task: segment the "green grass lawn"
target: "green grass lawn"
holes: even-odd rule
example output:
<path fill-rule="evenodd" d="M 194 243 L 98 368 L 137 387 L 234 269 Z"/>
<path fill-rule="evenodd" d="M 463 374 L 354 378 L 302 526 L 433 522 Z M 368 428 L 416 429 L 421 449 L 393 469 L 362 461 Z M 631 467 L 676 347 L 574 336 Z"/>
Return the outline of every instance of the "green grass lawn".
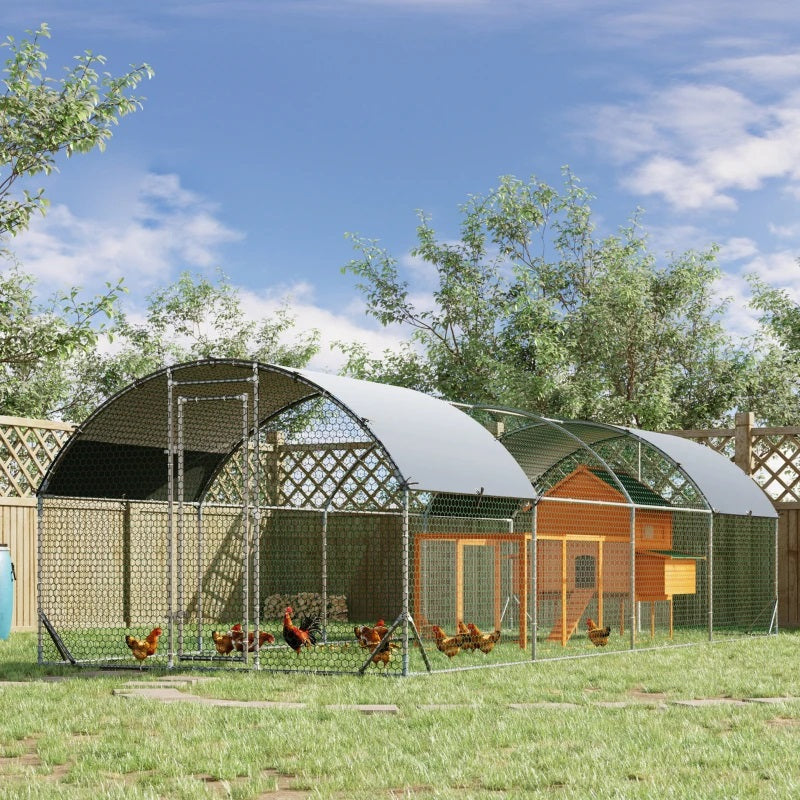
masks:
<path fill-rule="evenodd" d="M 36 636 L 18 633 L 0 644 L 0 681 L 25 681 L 24 685 L 0 684 L 0 799 L 11 798 L 304 798 L 691 798 L 800 797 L 800 668 L 800 634 L 789 633 L 676 648 L 604 653 L 602 657 L 544 661 L 495 669 L 395 678 L 240 672 L 202 673 L 209 679 L 185 690 L 209 698 L 303 702 L 304 709 L 226 708 L 115 696 L 113 690 L 129 680 L 157 681 L 162 673 L 126 671 L 97 677 L 82 669 L 36 666 Z M 797 697 L 784 703 L 684 707 L 672 700 L 720 697 Z M 366 714 L 336 705 L 396 703 L 398 714 Z M 67 681 L 43 680 L 54 675 L 71 676 Z"/>

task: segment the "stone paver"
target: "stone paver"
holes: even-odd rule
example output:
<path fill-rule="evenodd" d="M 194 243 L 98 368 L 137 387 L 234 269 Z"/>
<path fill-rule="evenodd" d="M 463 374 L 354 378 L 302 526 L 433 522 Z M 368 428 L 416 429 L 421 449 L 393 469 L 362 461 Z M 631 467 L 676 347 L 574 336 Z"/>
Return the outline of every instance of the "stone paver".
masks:
<path fill-rule="evenodd" d="M 277 709 L 303 709 L 307 707 L 307 703 L 258 700 L 251 701 L 219 699 L 201 696 L 182 690 L 200 682 L 214 680 L 210 677 L 171 675 L 154 680 L 130 681 L 113 690 L 113 695 L 125 698 L 141 698 L 157 700 L 164 702 L 191 702 L 201 705 L 223 707 Z M 665 699 L 660 695 L 654 695 L 652 700 L 643 695 L 627 701 L 601 701 L 585 704 L 557 701 L 544 701 L 525 703 L 507 703 L 508 708 L 521 711 L 542 709 L 557 710 L 583 709 L 594 706 L 611 709 L 619 709 L 640 707 L 664 709 L 671 705 L 695 708 L 719 706 L 745 706 L 751 703 L 778 704 L 800 701 L 799 697 L 764 697 L 739 699 L 728 697 L 697 698 L 678 700 Z M 354 711 L 365 714 L 397 714 L 401 712 L 396 704 L 335 704 L 323 707 L 331 710 Z M 478 708 L 473 704 L 462 703 L 436 703 L 417 706 L 422 711 L 458 711 Z M 0 687 L 29 685 L 30 681 L 0 681 Z"/>
<path fill-rule="evenodd" d="M 342 704 L 340 705 L 329 705 L 324 708 L 335 710 L 354 710 L 366 714 L 395 714 L 400 712 L 399 706 L 392 704 L 356 704 L 350 705 Z"/>
<path fill-rule="evenodd" d="M 689 707 L 701 707 L 727 705 L 731 705 L 742 706 L 747 705 L 747 701 L 738 699 L 721 697 L 715 698 L 703 698 L 683 700 L 677 700 L 671 701 L 671 704 Z"/>

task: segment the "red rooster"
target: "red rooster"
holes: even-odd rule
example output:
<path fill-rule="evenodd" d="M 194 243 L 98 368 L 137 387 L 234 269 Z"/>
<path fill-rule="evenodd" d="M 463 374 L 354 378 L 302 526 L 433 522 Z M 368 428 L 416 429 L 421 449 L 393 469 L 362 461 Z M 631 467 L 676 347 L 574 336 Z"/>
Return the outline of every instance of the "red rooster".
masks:
<path fill-rule="evenodd" d="M 303 646 L 310 647 L 316 644 L 318 635 L 322 633 L 318 618 L 313 618 L 308 616 L 303 619 L 299 627 L 293 624 L 291 616 L 294 612 L 291 606 L 287 606 L 285 610 L 283 621 L 283 637 L 287 644 L 298 654 Z"/>

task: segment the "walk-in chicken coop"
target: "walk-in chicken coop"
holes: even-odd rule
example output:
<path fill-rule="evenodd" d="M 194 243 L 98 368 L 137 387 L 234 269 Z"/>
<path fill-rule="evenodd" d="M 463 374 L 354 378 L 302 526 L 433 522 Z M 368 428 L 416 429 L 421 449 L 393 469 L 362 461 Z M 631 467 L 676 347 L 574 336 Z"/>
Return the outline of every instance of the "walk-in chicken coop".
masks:
<path fill-rule="evenodd" d="M 706 639 L 719 632 L 764 633 L 775 629 L 775 513 L 760 489 L 722 455 L 677 438 L 586 423 L 560 423 L 505 409 L 459 407 L 411 390 L 302 370 L 231 360 L 207 360 L 166 368 L 129 386 L 90 415 L 63 447 L 40 485 L 38 545 L 39 661 L 124 668 L 171 667 L 248 668 L 287 671 L 400 674 L 511 663 L 539 658 Z"/>

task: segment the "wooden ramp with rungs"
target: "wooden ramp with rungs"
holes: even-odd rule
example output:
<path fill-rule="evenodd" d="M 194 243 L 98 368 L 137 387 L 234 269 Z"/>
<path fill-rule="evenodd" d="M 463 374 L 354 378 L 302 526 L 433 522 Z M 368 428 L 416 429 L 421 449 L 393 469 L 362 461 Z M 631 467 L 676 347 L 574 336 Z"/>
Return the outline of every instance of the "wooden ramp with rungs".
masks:
<path fill-rule="evenodd" d="M 559 616 L 547 640 L 565 643 L 575 632 L 581 618 L 596 592 L 595 588 L 575 589 L 567 594 L 566 632 L 564 632 L 563 621 L 563 614 Z"/>

